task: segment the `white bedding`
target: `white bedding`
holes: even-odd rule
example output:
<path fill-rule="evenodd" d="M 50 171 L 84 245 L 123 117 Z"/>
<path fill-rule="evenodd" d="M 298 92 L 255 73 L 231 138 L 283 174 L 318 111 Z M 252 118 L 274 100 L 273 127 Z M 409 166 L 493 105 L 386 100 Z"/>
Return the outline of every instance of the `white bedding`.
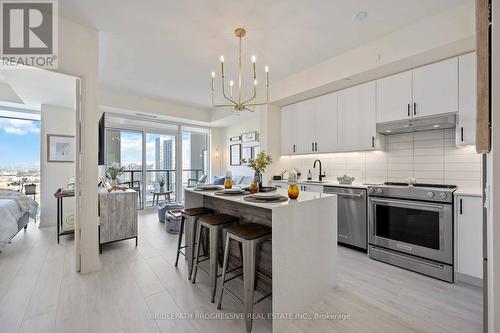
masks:
<path fill-rule="evenodd" d="M 20 209 L 18 205 L 14 200 L 8 199 L 0 199 L 0 251 L 7 244 L 18 231 L 17 221 L 24 213 Z"/>

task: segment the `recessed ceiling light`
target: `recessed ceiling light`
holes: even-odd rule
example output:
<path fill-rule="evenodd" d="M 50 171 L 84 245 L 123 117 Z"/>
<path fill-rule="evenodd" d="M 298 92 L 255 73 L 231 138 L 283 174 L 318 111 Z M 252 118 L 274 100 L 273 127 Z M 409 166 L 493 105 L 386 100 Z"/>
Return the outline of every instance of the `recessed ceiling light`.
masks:
<path fill-rule="evenodd" d="M 369 14 L 365 11 L 361 11 L 357 13 L 352 17 L 352 20 L 356 22 L 360 22 L 366 19 L 368 15 Z"/>
<path fill-rule="evenodd" d="M 439 126 L 441 125 L 437 124 L 432 126 L 435 128 L 441 127 Z"/>
<path fill-rule="evenodd" d="M 393 131 L 391 130 L 386 130 L 386 133 L 391 133 Z"/>

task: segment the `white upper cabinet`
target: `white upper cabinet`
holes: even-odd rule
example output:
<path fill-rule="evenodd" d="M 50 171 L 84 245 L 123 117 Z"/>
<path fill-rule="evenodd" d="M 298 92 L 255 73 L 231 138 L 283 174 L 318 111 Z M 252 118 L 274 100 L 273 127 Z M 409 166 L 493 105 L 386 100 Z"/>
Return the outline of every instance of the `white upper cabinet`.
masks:
<path fill-rule="evenodd" d="M 456 139 L 457 145 L 468 145 L 475 144 L 476 116 L 477 105 L 476 90 L 476 53 L 470 53 L 461 56 L 458 58 L 459 66 L 459 110 L 457 126 Z"/>
<path fill-rule="evenodd" d="M 296 149 L 297 141 L 296 143 L 297 135 L 297 104 L 292 104 L 281 108 L 281 145 L 282 155 L 290 155 L 296 153 Z"/>
<path fill-rule="evenodd" d="M 377 99 L 377 106 L 376 119 L 377 123 L 382 123 L 406 119 L 411 117 L 412 99 L 412 70 L 404 72 L 380 79 L 376 81 Z"/>
<path fill-rule="evenodd" d="M 337 93 L 333 93 L 325 95 L 316 98 L 315 127 L 315 152 L 325 153 L 338 151 L 338 138 L 337 134 L 338 130 L 338 120 L 337 97 Z"/>
<path fill-rule="evenodd" d="M 376 94 L 375 81 L 352 87 L 338 92 L 338 139 L 339 151 L 355 151 L 372 150 L 376 148 L 376 112 L 375 108 L 376 102 Z"/>
<path fill-rule="evenodd" d="M 418 68 L 413 70 L 413 108 L 412 112 L 414 117 L 422 117 L 453 112 L 458 112 L 458 58 L 452 58 L 447 60 L 442 61 Z"/>
<path fill-rule="evenodd" d="M 315 131 L 315 116 L 316 110 L 315 99 L 310 99 L 297 103 L 297 125 L 298 123 L 297 132 L 297 153 L 301 154 L 314 153 Z"/>

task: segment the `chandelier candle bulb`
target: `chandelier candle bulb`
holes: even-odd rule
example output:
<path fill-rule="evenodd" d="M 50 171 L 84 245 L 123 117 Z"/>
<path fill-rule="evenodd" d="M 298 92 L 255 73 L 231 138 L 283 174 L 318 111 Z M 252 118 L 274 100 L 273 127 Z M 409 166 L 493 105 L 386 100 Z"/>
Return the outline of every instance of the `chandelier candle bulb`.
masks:
<path fill-rule="evenodd" d="M 233 88 L 234 82 L 232 79 L 230 82 L 230 97 L 233 97 Z"/>

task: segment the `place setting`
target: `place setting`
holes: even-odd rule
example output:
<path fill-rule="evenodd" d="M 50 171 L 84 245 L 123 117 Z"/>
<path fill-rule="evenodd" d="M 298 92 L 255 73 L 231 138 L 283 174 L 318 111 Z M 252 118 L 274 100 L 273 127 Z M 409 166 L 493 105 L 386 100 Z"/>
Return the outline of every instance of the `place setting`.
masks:
<path fill-rule="evenodd" d="M 214 193 L 216 194 L 214 195 L 227 196 L 236 196 L 247 195 L 251 193 L 240 187 L 231 187 L 233 188 L 228 188 L 220 189 Z"/>
<path fill-rule="evenodd" d="M 215 191 L 220 190 L 224 187 L 220 185 L 206 184 L 198 184 L 194 189 L 193 187 L 193 191 Z"/>

